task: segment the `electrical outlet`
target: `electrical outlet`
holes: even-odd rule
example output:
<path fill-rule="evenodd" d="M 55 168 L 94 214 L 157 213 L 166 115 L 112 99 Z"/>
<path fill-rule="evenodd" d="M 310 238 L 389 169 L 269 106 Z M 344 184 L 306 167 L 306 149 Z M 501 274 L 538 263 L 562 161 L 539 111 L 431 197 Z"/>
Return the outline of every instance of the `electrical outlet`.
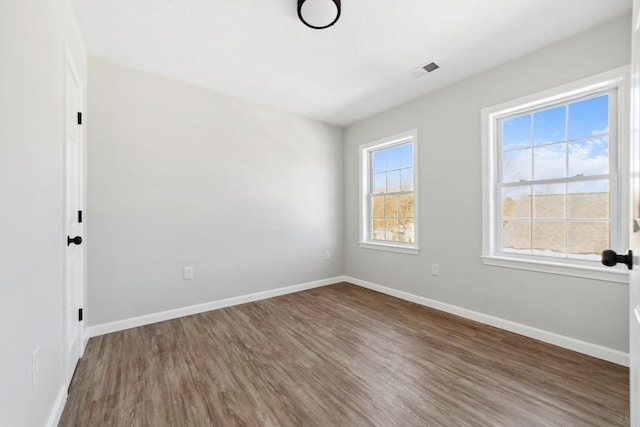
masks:
<path fill-rule="evenodd" d="M 431 267 L 431 274 L 435 276 L 439 275 L 439 264 L 435 264 L 434 262 Z"/>
<path fill-rule="evenodd" d="M 325 253 L 325 261 L 327 261 L 331 259 L 331 252 L 330 250 L 326 250 Z"/>
<path fill-rule="evenodd" d="M 183 268 L 183 279 L 185 280 L 189 280 L 193 279 L 194 275 L 194 271 L 192 266 L 188 266 Z"/>
<path fill-rule="evenodd" d="M 39 372 L 40 359 L 39 355 L 40 347 L 38 347 L 33 350 L 31 357 L 31 366 L 32 368 L 31 373 L 31 377 L 32 385 L 36 385 L 38 370 Z"/>

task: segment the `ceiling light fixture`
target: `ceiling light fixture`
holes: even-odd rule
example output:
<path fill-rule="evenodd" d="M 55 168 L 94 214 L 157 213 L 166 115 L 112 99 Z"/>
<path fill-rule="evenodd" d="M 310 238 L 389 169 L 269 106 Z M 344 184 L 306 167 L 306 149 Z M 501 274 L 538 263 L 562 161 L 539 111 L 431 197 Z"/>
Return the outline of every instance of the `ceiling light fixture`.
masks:
<path fill-rule="evenodd" d="M 335 24 L 339 19 L 341 12 L 341 0 L 298 0 L 297 11 L 299 19 L 307 26 L 314 29 L 325 29 Z"/>

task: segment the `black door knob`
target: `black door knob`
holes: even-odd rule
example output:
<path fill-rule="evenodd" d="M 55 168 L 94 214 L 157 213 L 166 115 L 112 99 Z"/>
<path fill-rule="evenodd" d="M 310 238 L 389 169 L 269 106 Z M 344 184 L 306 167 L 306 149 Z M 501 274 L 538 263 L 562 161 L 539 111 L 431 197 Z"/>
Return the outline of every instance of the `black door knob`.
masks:
<path fill-rule="evenodd" d="M 618 263 L 622 263 L 626 265 L 630 271 L 633 265 L 633 254 L 630 249 L 626 255 L 618 255 L 615 251 L 611 250 L 606 250 L 602 252 L 602 258 L 601 260 L 603 265 L 608 266 L 614 266 Z"/>
<path fill-rule="evenodd" d="M 80 245 L 82 242 L 82 237 L 80 236 L 76 236 L 72 238 L 69 236 L 67 236 L 67 246 L 69 246 L 71 244 Z"/>

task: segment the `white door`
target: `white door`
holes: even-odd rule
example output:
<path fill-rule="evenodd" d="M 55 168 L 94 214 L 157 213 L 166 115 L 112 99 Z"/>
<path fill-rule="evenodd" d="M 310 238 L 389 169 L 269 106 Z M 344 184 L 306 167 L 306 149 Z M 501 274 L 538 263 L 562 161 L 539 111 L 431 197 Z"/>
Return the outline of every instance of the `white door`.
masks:
<path fill-rule="evenodd" d="M 67 237 L 64 243 L 66 248 L 65 303 L 64 309 L 66 365 L 65 372 L 67 383 L 71 380 L 82 350 L 79 311 L 82 307 L 83 295 L 83 254 L 82 235 L 83 169 L 83 132 L 79 113 L 82 111 L 83 100 L 82 85 L 68 48 L 66 53 L 65 78 L 65 137 L 66 159 L 66 229 Z"/>
<path fill-rule="evenodd" d="M 640 29 L 640 0 L 634 0 L 633 7 L 631 82 L 631 118 L 630 122 L 631 150 L 632 203 L 634 220 L 633 229 L 630 238 L 630 245 L 634 255 L 634 267 L 630 274 L 630 397 L 631 419 L 630 426 L 635 427 L 640 427 L 640 269 L 637 264 L 638 255 L 640 255 Z"/>

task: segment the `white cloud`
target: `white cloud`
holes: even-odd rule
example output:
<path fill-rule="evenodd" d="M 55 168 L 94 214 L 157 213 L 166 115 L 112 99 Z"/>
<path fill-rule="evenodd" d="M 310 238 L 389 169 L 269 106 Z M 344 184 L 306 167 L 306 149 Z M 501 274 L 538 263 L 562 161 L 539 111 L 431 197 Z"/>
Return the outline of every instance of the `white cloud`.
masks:
<path fill-rule="evenodd" d="M 568 144 L 568 172 L 567 168 L 567 147 L 566 143 L 553 144 L 527 149 L 508 151 L 503 154 L 503 178 L 504 182 L 516 182 L 521 180 L 562 178 L 580 175 L 585 176 L 607 174 L 609 170 L 608 137 L 598 137 Z M 533 177 L 531 170 L 533 164 Z M 532 162 L 532 153 L 534 157 Z"/>

